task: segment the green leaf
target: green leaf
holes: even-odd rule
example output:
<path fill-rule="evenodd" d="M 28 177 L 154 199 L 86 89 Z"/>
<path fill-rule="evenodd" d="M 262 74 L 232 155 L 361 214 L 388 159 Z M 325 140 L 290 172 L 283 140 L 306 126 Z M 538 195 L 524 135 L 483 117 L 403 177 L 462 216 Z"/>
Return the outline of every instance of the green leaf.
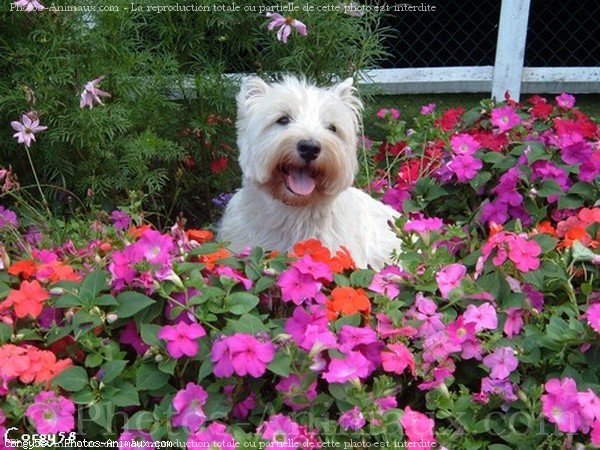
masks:
<path fill-rule="evenodd" d="M 111 396 L 111 399 L 114 404 L 119 407 L 136 406 L 140 405 L 138 392 L 133 384 L 125 382 L 118 386 L 118 391 Z"/>
<path fill-rule="evenodd" d="M 552 179 L 548 179 L 543 182 L 540 187 L 537 191 L 537 195 L 544 198 L 549 197 L 555 195 L 559 195 L 563 192 L 561 188 L 556 181 Z"/>
<path fill-rule="evenodd" d="M 53 384 L 57 385 L 68 391 L 73 392 L 78 391 L 84 388 L 88 383 L 88 377 L 87 373 L 84 368 L 78 366 L 74 366 L 66 369 L 61 372 L 52 379 Z"/>
<path fill-rule="evenodd" d="M 112 420 L 114 416 L 115 406 L 112 401 L 104 401 L 94 404 L 90 405 L 88 412 L 90 419 L 105 429 L 110 432 L 112 428 Z"/>
<path fill-rule="evenodd" d="M 232 313 L 237 315 L 241 315 L 246 313 L 250 311 L 256 307 L 259 302 L 259 298 L 252 294 L 245 292 L 235 292 L 230 295 L 227 299 L 227 309 Z"/>
<path fill-rule="evenodd" d="M 211 421 L 224 418 L 230 413 L 231 407 L 224 396 L 220 394 L 214 394 L 212 392 L 203 408 L 208 420 Z"/>
<path fill-rule="evenodd" d="M 119 318 L 124 318 L 131 317 L 156 301 L 143 294 L 132 291 L 126 291 L 119 294 L 116 299 L 119 305 L 114 312 L 116 313 Z"/>
<path fill-rule="evenodd" d="M 270 287 L 275 283 L 275 279 L 273 277 L 265 276 L 260 278 L 259 278 L 255 285 L 253 290 L 255 294 L 258 294 L 262 292 Z"/>
<path fill-rule="evenodd" d="M 288 377 L 290 372 L 291 360 L 291 356 L 287 353 L 283 351 L 278 351 L 275 356 L 275 357 L 268 366 L 268 369 L 272 372 L 283 377 Z"/>
<path fill-rule="evenodd" d="M 371 270 L 361 269 L 354 272 L 350 275 L 350 282 L 353 286 L 367 288 L 369 287 L 374 276 L 374 272 Z"/>
<path fill-rule="evenodd" d="M 59 308 L 68 308 L 73 307 L 80 306 L 82 302 L 78 297 L 70 293 L 67 293 L 57 299 L 54 303 L 54 307 Z"/>
<path fill-rule="evenodd" d="M 114 296 L 107 294 L 106 294 L 97 298 L 93 303 L 94 305 L 103 306 L 116 306 L 119 304 L 118 303 L 114 297 Z"/>
<path fill-rule="evenodd" d="M 542 253 L 544 254 L 548 253 L 556 248 L 558 241 L 557 239 L 548 234 L 539 234 L 535 235 L 531 238 L 538 243 L 542 249 Z"/>
<path fill-rule="evenodd" d="M 94 354 L 89 354 L 86 356 L 85 363 L 86 367 L 88 367 L 92 368 L 97 367 L 102 364 L 103 359 L 101 355 L 93 353 Z"/>
<path fill-rule="evenodd" d="M 108 276 L 108 272 L 98 269 L 92 272 L 86 276 L 81 285 L 79 293 L 82 301 L 88 302 L 97 297 L 99 293 L 110 288 L 107 281 Z"/>
<path fill-rule="evenodd" d="M 469 181 L 469 183 L 473 189 L 477 190 L 488 183 L 491 178 L 491 173 L 490 173 L 486 171 L 479 171 L 473 179 Z"/>
<path fill-rule="evenodd" d="M 144 343 L 151 346 L 161 346 L 161 342 L 157 335 L 162 326 L 154 324 L 140 324 L 140 331 L 141 337 Z"/>
<path fill-rule="evenodd" d="M 138 390 L 155 390 L 164 387 L 168 383 L 169 375 L 159 370 L 156 365 L 150 364 L 143 364 L 138 370 L 136 377 L 136 386 Z"/>
<path fill-rule="evenodd" d="M 151 412 L 147 411 L 138 411 L 132 416 L 128 419 L 123 428 L 126 430 L 147 430 L 150 426 L 154 424 L 156 420 Z"/>
<path fill-rule="evenodd" d="M 591 183 L 583 182 L 577 182 L 569 189 L 568 194 L 577 195 L 589 200 L 596 200 L 598 196 L 597 191 Z"/>
<path fill-rule="evenodd" d="M 213 364 L 210 358 L 210 357 L 207 356 L 203 361 L 200 367 L 198 375 L 198 382 L 201 382 L 203 379 L 212 374 L 213 370 Z"/>
<path fill-rule="evenodd" d="M 127 361 L 121 360 L 115 360 L 113 361 L 109 361 L 105 363 L 102 367 L 104 374 L 102 378 L 102 382 L 106 384 L 110 383 L 112 381 L 120 375 L 123 371 L 127 365 Z"/>
<path fill-rule="evenodd" d="M 257 317 L 253 315 L 249 314 L 244 314 L 236 321 L 230 321 L 230 324 L 234 332 L 241 333 L 250 334 L 254 334 L 266 331 L 266 328 L 262 321 Z"/>
<path fill-rule="evenodd" d="M 577 195 L 571 194 L 561 195 L 558 200 L 558 205 L 557 205 L 559 209 L 576 209 L 582 206 L 584 202 L 583 198 Z"/>
<path fill-rule="evenodd" d="M 12 327 L 5 323 L 1 322 L 0 323 L 0 343 L 3 344 L 9 341 L 13 334 L 13 330 Z"/>

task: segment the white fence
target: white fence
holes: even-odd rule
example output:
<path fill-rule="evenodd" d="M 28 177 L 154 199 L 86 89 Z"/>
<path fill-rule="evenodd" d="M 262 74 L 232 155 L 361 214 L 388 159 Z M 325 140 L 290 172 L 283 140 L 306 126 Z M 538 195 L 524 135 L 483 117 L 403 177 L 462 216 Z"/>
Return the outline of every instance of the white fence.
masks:
<path fill-rule="evenodd" d="M 365 72 L 363 76 L 365 82 L 375 84 L 388 94 L 437 93 L 490 92 L 493 98 L 502 99 L 507 90 L 512 98 L 518 100 L 521 93 L 600 93 L 600 67 L 523 67 L 526 40 L 530 6 L 530 0 L 502 0 L 494 66 L 481 66 L 391 69 L 378 69 Z"/>

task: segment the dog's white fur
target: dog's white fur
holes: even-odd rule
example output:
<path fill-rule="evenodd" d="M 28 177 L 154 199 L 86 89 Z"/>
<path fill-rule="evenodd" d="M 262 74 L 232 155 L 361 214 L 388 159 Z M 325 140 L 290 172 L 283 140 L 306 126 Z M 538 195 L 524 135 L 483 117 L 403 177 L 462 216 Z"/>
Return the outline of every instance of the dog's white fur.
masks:
<path fill-rule="evenodd" d="M 286 76 L 281 83 L 268 84 L 258 77 L 244 80 L 237 98 L 238 110 L 237 129 L 238 133 L 239 161 L 243 174 L 243 186 L 230 201 L 220 224 L 219 239 L 230 242 L 232 251 L 240 251 L 247 247 L 260 246 L 266 249 L 290 250 L 297 241 L 315 238 L 334 251 L 343 245 L 348 248 L 358 266 L 379 268 L 389 261 L 392 250 L 397 248 L 400 242 L 387 223 L 399 213 L 352 186 L 357 167 L 357 138 L 362 104 L 355 94 L 351 78 L 328 89 L 318 88 L 300 79 Z M 316 159 L 308 163 L 300 156 L 297 145 L 302 140 L 311 140 L 319 144 L 321 149 Z M 298 195 L 290 186 L 303 192 Z"/>

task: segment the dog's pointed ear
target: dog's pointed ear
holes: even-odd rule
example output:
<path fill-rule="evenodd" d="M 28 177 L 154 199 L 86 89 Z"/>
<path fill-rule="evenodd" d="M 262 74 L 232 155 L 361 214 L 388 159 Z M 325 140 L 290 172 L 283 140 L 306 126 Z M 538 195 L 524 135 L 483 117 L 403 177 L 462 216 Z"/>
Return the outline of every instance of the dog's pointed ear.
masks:
<path fill-rule="evenodd" d="M 333 91 L 339 95 L 342 100 L 345 100 L 354 95 L 355 89 L 354 84 L 354 80 L 351 76 L 333 87 Z"/>
<path fill-rule="evenodd" d="M 242 79 L 240 91 L 236 97 L 239 111 L 244 111 L 247 107 L 258 99 L 266 95 L 269 90 L 269 85 L 259 77 L 253 76 Z"/>

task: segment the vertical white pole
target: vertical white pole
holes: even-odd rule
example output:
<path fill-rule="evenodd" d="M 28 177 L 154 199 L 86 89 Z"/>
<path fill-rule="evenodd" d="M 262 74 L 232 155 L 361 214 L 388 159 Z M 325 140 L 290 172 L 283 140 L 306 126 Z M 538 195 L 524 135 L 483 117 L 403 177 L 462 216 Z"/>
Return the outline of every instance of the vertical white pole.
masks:
<path fill-rule="evenodd" d="M 520 95 L 521 79 L 523 67 L 529 12 L 530 0 L 502 0 L 494 69 L 492 85 L 492 98 L 502 101 L 507 90 L 512 98 L 518 100 Z"/>

